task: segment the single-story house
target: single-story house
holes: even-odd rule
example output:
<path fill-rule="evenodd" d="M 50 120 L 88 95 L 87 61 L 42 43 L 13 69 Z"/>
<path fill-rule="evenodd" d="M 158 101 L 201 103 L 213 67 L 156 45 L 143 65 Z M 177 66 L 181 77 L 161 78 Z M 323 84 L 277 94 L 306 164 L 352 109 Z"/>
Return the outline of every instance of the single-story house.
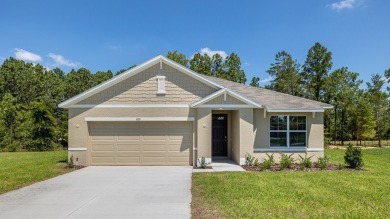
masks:
<path fill-rule="evenodd" d="M 209 164 L 216 157 L 227 157 L 239 164 L 244 164 L 246 153 L 261 159 L 266 157 L 266 153 L 306 154 L 316 157 L 324 156 L 324 135 L 323 120 L 324 110 L 332 107 L 331 105 L 262 88 L 258 88 L 213 77 L 199 74 L 162 56 L 158 56 L 59 104 L 59 107 L 69 109 L 68 128 L 69 135 L 68 145 L 69 157 L 73 156 L 74 162 L 80 165 L 196 165 L 203 156 Z"/>

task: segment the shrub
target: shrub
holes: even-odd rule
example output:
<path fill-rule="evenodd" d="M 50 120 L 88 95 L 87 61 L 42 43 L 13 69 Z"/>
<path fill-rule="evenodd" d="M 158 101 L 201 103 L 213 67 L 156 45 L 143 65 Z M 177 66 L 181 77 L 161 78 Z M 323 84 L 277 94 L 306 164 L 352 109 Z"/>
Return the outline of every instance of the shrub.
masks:
<path fill-rule="evenodd" d="M 270 169 L 275 162 L 274 158 L 274 154 L 270 155 L 269 156 L 267 152 L 266 154 L 268 158 L 269 159 L 264 159 L 262 163 L 260 164 L 260 168 L 263 169 Z"/>
<path fill-rule="evenodd" d="M 206 158 L 204 157 L 202 157 L 200 161 L 200 167 L 204 169 L 208 167 L 207 166 L 209 163 L 206 162 Z"/>
<path fill-rule="evenodd" d="M 342 163 L 338 163 L 337 168 L 338 170 L 342 170 L 344 167 Z"/>
<path fill-rule="evenodd" d="M 280 165 L 280 169 L 282 170 L 287 168 L 291 168 L 293 163 L 294 163 L 294 158 L 292 158 L 293 154 L 287 155 L 283 153 L 281 153 L 280 156 L 281 156 Z"/>
<path fill-rule="evenodd" d="M 320 169 L 322 170 L 327 169 L 330 163 L 329 159 L 326 155 L 323 157 L 318 158 L 318 164 Z"/>
<path fill-rule="evenodd" d="M 245 160 L 246 165 L 251 166 L 258 166 L 259 164 L 259 163 L 258 159 L 248 153 L 246 153 L 245 158 L 246 162 Z"/>
<path fill-rule="evenodd" d="M 308 169 L 306 168 L 311 168 L 312 164 L 311 157 L 312 159 L 312 156 L 308 157 L 307 158 L 307 154 L 306 152 L 304 157 L 303 158 L 300 154 L 299 157 L 299 162 L 301 170 Z"/>
<path fill-rule="evenodd" d="M 69 159 L 68 163 L 68 167 L 73 168 L 74 168 L 74 161 L 73 154 L 72 154 Z"/>
<path fill-rule="evenodd" d="M 352 144 L 348 144 L 348 147 L 345 154 L 344 159 L 346 164 L 350 167 L 356 169 L 361 169 L 363 166 L 364 165 L 362 157 L 363 155 L 361 149 L 353 146 Z"/>

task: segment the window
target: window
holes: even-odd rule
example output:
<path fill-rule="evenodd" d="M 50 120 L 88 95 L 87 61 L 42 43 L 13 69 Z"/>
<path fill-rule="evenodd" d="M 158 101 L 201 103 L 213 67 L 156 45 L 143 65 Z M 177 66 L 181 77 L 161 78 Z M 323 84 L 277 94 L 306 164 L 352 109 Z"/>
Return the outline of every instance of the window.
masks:
<path fill-rule="evenodd" d="M 164 94 L 166 93 L 165 86 L 165 78 L 167 77 L 163 76 L 157 76 L 157 83 L 158 87 L 157 94 Z"/>
<path fill-rule="evenodd" d="M 270 147 L 306 147 L 306 116 L 270 116 Z"/>

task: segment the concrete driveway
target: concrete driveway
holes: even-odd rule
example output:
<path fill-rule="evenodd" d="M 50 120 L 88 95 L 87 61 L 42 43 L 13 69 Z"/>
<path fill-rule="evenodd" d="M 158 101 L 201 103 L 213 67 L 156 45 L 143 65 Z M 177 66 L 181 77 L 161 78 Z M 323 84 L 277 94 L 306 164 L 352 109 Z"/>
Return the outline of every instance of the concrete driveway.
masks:
<path fill-rule="evenodd" d="M 191 167 L 86 167 L 86 168 L 41 182 L 4 194 L 0 196 L 0 218 L 115 218 L 190 218 L 191 186 Z"/>

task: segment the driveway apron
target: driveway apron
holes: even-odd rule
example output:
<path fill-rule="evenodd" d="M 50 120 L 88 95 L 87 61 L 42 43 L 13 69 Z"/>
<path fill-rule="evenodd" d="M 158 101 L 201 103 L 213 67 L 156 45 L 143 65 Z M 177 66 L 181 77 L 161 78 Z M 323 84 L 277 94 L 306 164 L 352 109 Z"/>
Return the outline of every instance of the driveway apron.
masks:
<path fill-rule="evenodd" d="M 190 218 L 191 186 L 192 167 L 177 167 L 155 166 L 140 167 L 118 166 L 114 167 L 90 166 L 77 171 L 60 176 L 0 195 L 0 218 L 116 218 Z"/>

